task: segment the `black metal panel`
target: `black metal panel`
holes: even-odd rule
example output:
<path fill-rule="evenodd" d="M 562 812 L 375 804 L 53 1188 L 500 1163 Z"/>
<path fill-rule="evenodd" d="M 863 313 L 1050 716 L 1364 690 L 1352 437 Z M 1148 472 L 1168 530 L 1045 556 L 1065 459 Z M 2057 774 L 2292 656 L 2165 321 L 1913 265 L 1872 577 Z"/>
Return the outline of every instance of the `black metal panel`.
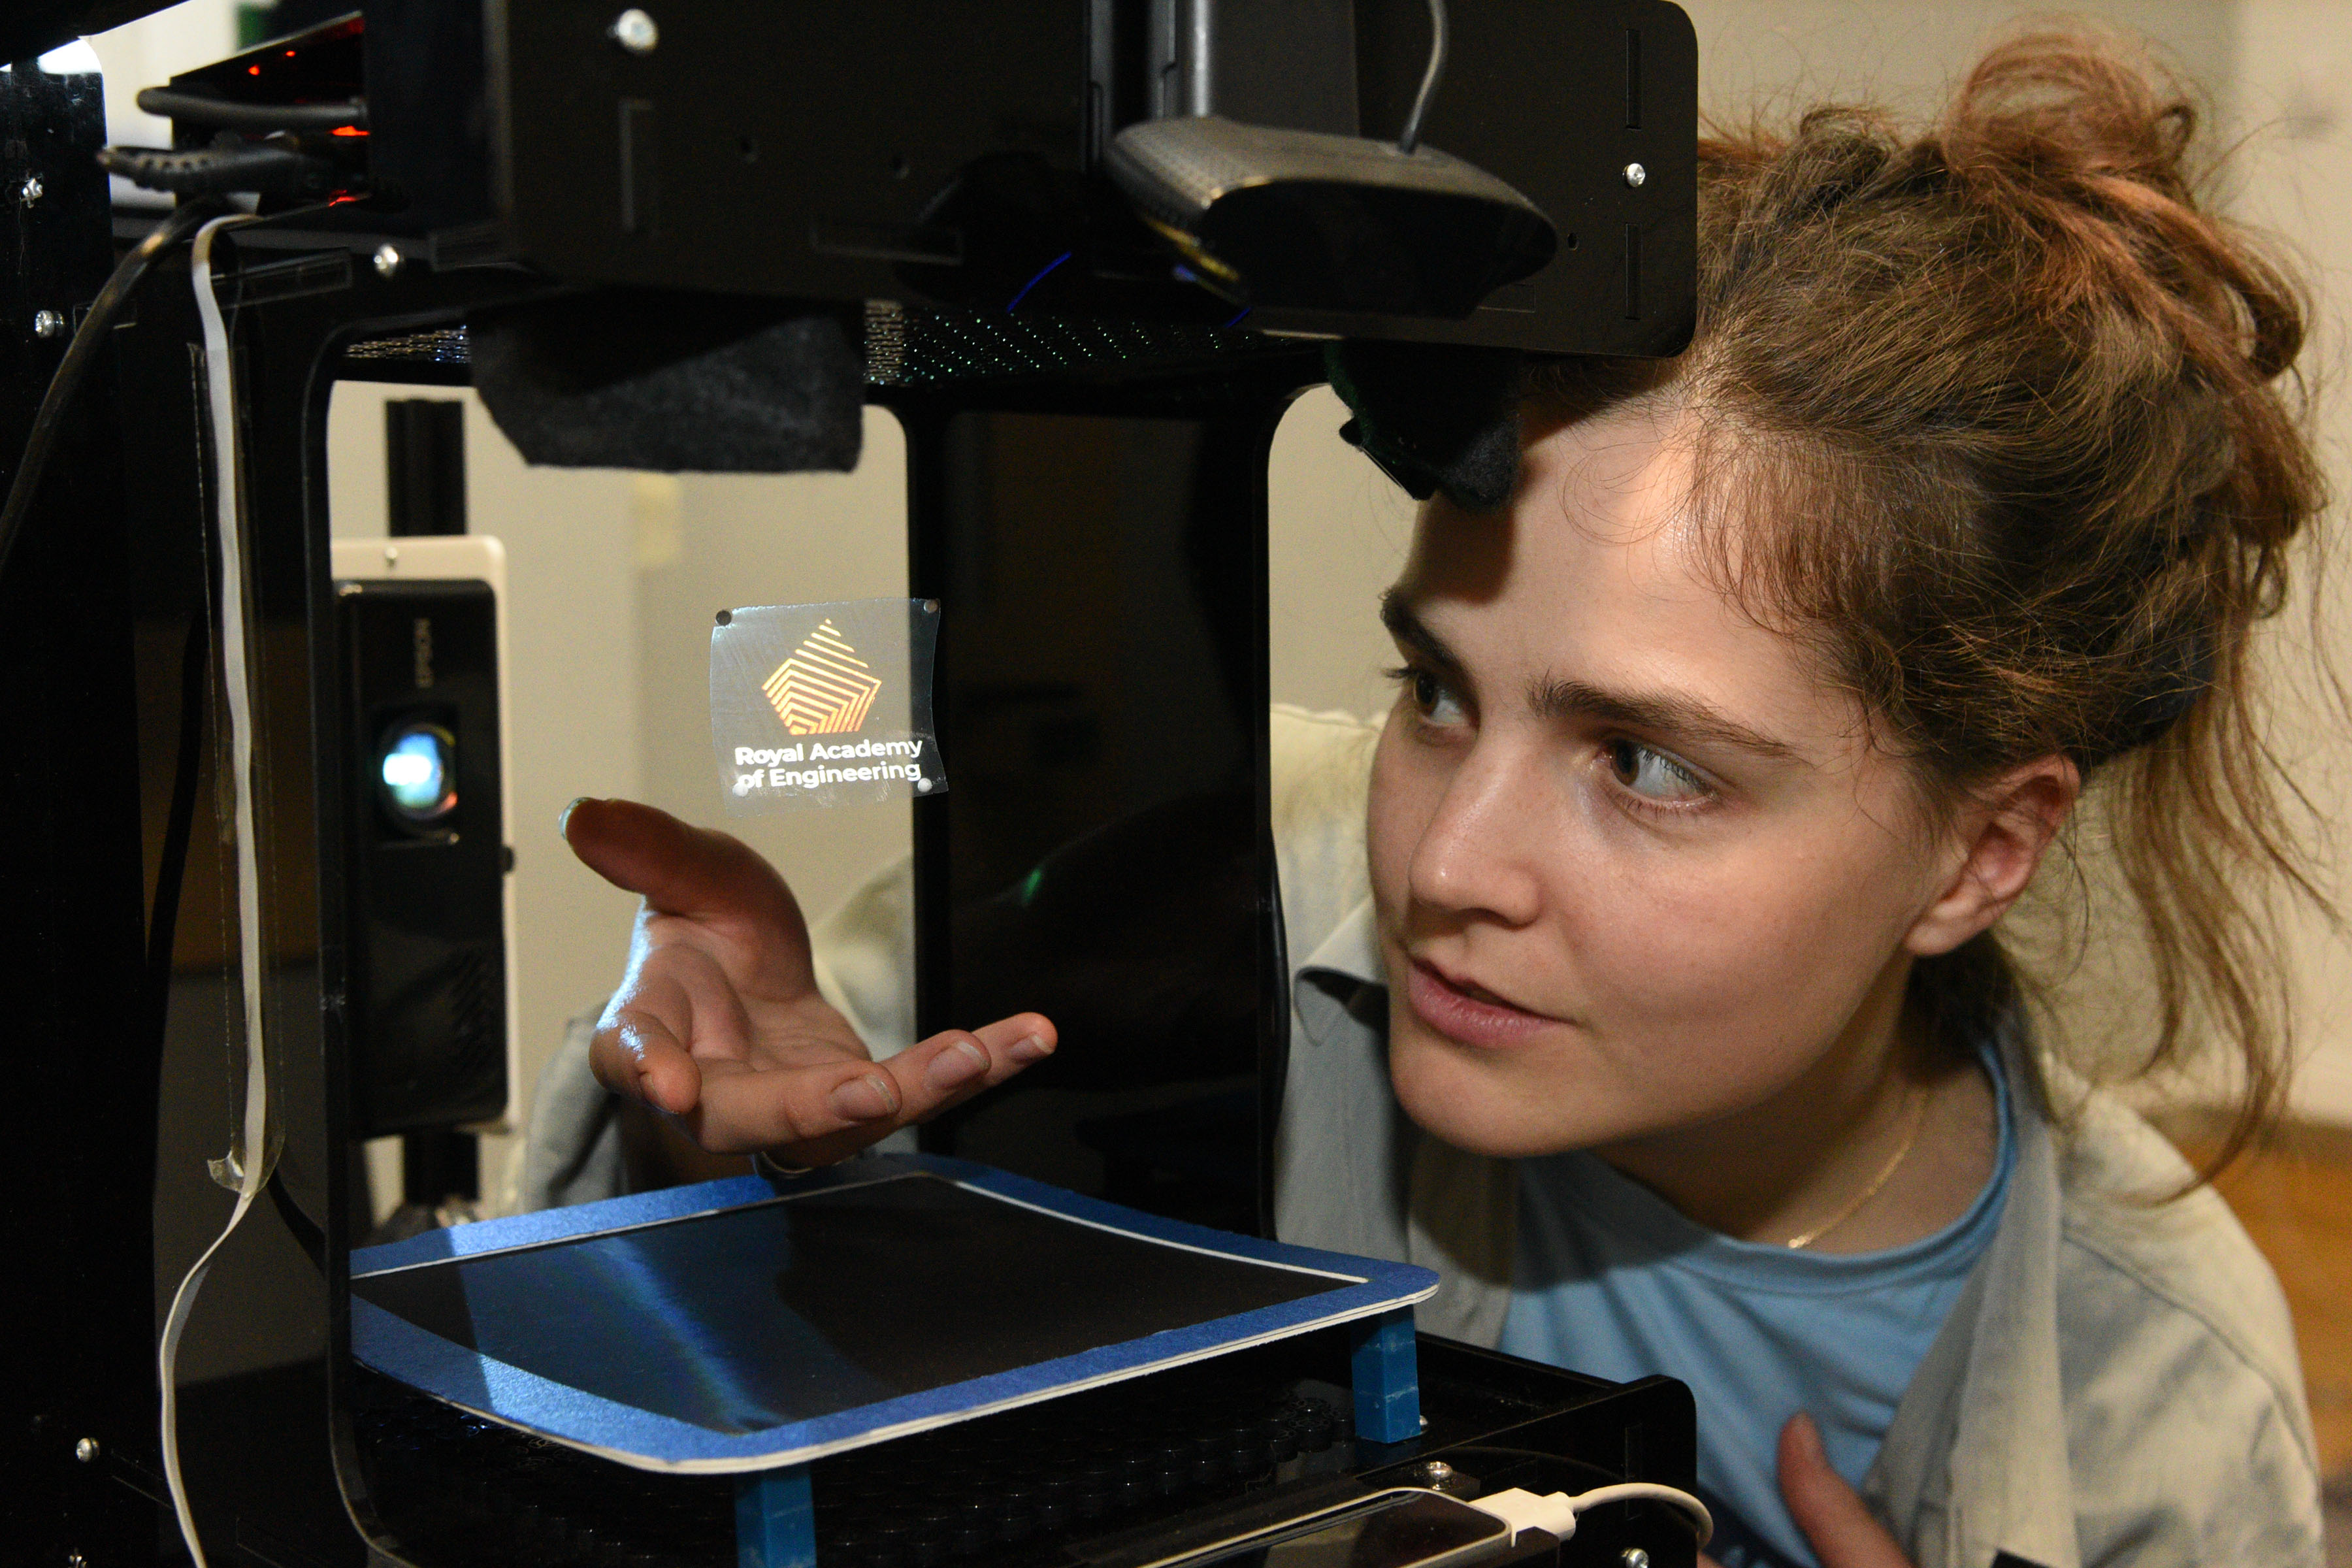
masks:
<path fill-rule="evenodd" d="M 119 427 L 110 408 L 113 368 L 101 359 L 73 406 L 0 589 L 0 987 L 8 997 L 16 1074 L 4 1123 L 16 1184 L 0 1215 L 0 1245 L 8 1258 L 9 1376 L 0 1380 L 0 1538 L 29 1561 L 125 1561 L 152 1543 L 152 1514 L 110 1481 L 152 1430 L 149 1184 L 155 1110 L 154 991 L 143 955 L 139 716 Z M 67 344 L 66 330 L 99 290 L 112 263 L 104 181 L 92 158 L 104 135 L 99 77 L 48 77 L 26 63 L 0 75 L 0 488 L 14 478 L 34 412 Z M 53 336 L 35 331 L 40 310 L 56 315 Z"/>
<path fill-rule="evenodd" d="M 371 222 L 407 235 L 486 226 L 493 214 L 490 165 L 486 154 L 490 117 L 484 5 L 434 0 L 371 0 L 364 42 L 364 79 L 370 111 L 370 173 L 389 194 L 373 205 L 389 209 Z"/>
<path fill-rule="evenodd" d="M 1315 354 L 1241 355 L 1217 374 L 1097 384 L 967 384 L 892 395 L 908 433 L 912 591 L 944 605 L 935 707 L 950 792 L 916 805 L 919 1030 L 967 1026 L 1028 1007 L 1055 1017 L 1064 1043 L 1054 1058 L 927 1130 L 927 1143 L 1150 1210 L 1244 1231 L 1269 1229 L 1272 1101 L 1259 1090 L 1287 1053 L 1277 913 L 1266 792 L 1265 457 L 1291 395 L 1318 374 Z"/>
<path fill-rule="evenodd" d="M 1654 356 L 1679 353 L 1695 328 L 1696 42 L 1688 16 L 1666 0 L 1468 0 L 1451 6 L 1451 62 L 1423 127 L 1426 142 L 1497 174 L 1532 199 L 1560 230 L 1560 250 L 1540 273 L 1498 290 L 1458 330 L 1393 321 L 1380 334 L 1300 313 L 1296 323 L 1339 331 L 1585 353 Z M 1359 89 L 1363 134 L 1391 137 L 1402 125 L 1426 65 L 1430 18 L 1423 0 L 1360 0 L 1358 10 Z M 1629 184 L 1626 170 L 1639 164 L 1641 184 Z"/>
<path fill-rule="evenodd" d="M 1213 324 L 1234 318 L 1234 304 L 1190 280 L 1096 166 L 1108 136 L 1139 119 L 1206 106 L 1272 123 L 1395 135 L 1426 66 L 1430 26 L 1423 0 L 1317 0 L 1223 7 L 1200 0 L 803 0 L 663 6 L 651 47 L 623 47 L 603 0 L 374 0 L 363 45 L 373 130 L 362 142 L 376 195 L 320 218 L 323 227 L 418 236 L 436 264 L 518 258 L 565 280 L 838 300 L 882 299 L 1120 321 Z M 1427 143 L 1496 174 L 1531 197 L 1561 231 L 1560 249 L 1538 274 L 1496 291 L 1463 321 L 1261 307 L 1250 324 L 1274 331 L 1515 346 L 1549 353 L 1664 355 L 1690 337 L 1695 257 L 1696 64 L 1692 26 L 1670 0 L 1465 0 L 1454 6 L 1450 62 L 1423 128 Z M 346 92 L 352 41 L 330 29 L 183 79 L 262 101 Z"/>
<path fill-rule="evenodd" d="M 1122 7 L 1069 0 L 895 0 L 850 7 L 818 1 L 666 9 L 656 47 L 635 53 L 608 37 L 612 7 L 587 0 L 494 0 L 487 94 L 500 246 L 565 279 L 842 300 L 887 299 L 1110 319 L 1216 322 L 1233 315 L 1231 304 L 1186 281 L 1090 163 L 1104 136 L 1154 100 L 1126 87 L 1129 54 L 1150 58 L 1151 34 Z M 1478 0 L 1455 6 L 1451 62 L 1424 130 L 1429 143 L 1490 171 L 1530 195 L 1563 231 L 1552 263 L 1458 321 L 1263 309 L 1251 324 L 1273 330 L 1517 346 L 1552 353 L 1660 355 L 1679 352 L 1690 334 L 1696 215 L 1696 44 L 1687 17 L 1665 0 Z M 1420 0 L 1359 0 L 1353 22 L 1359 118 L 1367 135 L 1394 134 L 1426 64 L 1428 16 Z M 1251 10 L 1204 8 L 1241 43 L 1265 21 Z M 1316 32 L 1345 46 L 1346 27 Z M 455 135 L 454 118 L 424 129 Z M 1254 78 L 1228 70 L 1236 93 Z"/>
<path fill-rule="evenodd" d="M 1008 185 L 1003 205 L 1034 210 L 1045 245 L 1081 163 L 1087 67 L 1085 0 L 874 0 L 850 7 L 814 0 L 764 5 L 665 7 L 657 47 L 632 54 L 607 37 L 614 8 L 596 0 L 492 0 L 495 196 L 517 252 L 568 279 L 842 299 L 899 295 L 898 263 L 942 275 L 941 287 L 961 290 L 962 273 L 1034 271 L 1027 235 L 992 239 L 938 221 L 931 210 L 959 180 Z"/>

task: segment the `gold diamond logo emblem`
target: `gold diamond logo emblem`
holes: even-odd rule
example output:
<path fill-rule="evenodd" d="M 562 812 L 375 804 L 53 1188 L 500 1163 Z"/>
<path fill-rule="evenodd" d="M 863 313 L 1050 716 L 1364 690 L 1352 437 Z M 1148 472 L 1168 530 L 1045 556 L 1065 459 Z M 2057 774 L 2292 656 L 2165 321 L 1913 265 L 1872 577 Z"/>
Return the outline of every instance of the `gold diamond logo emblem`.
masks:
<path fill-rule="evenodd" d="M 788 731 L 794 735 L 845 733 L 860 730 L 882 685 L 829 618 L 822 623 L 763 683 L 762 690 Z"/>

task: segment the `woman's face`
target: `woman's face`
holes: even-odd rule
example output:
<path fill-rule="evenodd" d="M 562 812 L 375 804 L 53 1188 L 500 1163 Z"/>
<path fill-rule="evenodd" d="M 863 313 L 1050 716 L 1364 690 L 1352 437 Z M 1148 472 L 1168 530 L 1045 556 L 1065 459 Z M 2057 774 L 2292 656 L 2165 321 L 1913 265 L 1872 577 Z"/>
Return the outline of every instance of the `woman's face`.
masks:
<path fill-rule="evenodd" d="M 1401 1101 L 1418 1122 L 1460 1148 L 1506 1156 L 1589 1147 L 1691 1127 L 1756 1105 L 1790 1088 L 1835 1047 L 1866 1000 L 1898 994 L 1912 929 L 1950 882 L 1960 858 L 1923 826 L 1916 789 L 1903 767 L 1871 746 L 1860 706 L 1825 680 L 1799 645 L 1755 623 L 1696 574 L 1678 512 L 1689 461 L 1660 416 L 1622 411 L 1557 430 L 1529 446 L 1520 490 L 1506 518 L 1473 518 L 1440 501 L 1426 508 L 1386 613 L 1405 666 L 1400 693 L 1377 751 L 1369 823 L 1370 868 L 1391 997 L 1391 1073 Z"/>

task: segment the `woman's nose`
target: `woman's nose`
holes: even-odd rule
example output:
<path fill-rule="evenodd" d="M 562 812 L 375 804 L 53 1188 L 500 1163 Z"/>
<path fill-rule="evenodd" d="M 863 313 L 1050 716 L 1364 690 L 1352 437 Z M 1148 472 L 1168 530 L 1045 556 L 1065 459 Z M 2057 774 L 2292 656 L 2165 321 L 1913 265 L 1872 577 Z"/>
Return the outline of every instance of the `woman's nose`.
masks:
<path fill-rule="evenodd" d="M 1519 771 L 1507 752 L 1476 746 L 1448 782 L 1417 842 L 1409 870 L 1410 893 L 1418 904 L 1458 916 L 1484 916 L 1511 926 L 1528 925 L 1538 915 L 1542 899 L 1535 781 L 1516 776 Z"/>

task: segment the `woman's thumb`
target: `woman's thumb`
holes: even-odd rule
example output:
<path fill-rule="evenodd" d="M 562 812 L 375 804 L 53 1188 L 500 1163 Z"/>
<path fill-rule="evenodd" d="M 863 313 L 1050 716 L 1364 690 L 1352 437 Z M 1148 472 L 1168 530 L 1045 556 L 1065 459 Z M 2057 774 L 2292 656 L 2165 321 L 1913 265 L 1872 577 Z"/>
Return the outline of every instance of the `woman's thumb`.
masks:
<path fill-rule="evenodd" d="M 604 879 L 625 890 L 640 894 L 656 911 L 692 918 L 744 917 L 787 926 L 797 921 L 797 907 L 779 876 L 755 851 L 730 836 L 690 826 L 659 809 L 635 802 L 583 797 L 570 804 L 559 818 L 559 829 L 577 857 Z"/>
<path fill-rule="evenodd" d="M 1870 1512 L 1858 1493 L 1830 1464 L 1817 1426 L 1810 1415 L 1800 1412 L 1784 1426 L 1777 1447 L 1780 1482 L 1790 1514 L 1808 1540 L 1823 1568 L 1912 1568 L 1910 1561 L 1895 1539 Z"/>

